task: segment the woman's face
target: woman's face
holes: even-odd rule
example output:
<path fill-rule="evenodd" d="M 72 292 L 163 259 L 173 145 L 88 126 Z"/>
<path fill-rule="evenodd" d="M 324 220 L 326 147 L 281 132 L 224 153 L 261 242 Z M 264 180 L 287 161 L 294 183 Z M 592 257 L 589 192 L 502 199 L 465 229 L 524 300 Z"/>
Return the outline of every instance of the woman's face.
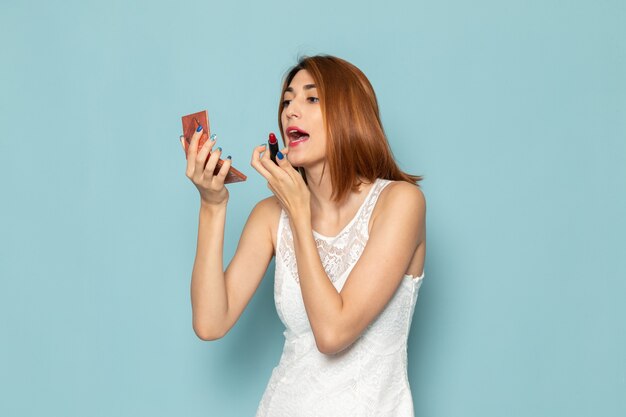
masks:
<path fill-rule="evenodd" d="M 326 132 L 324 126 L 322 112 L 314 80 L 307 70 L 300 70 L 294 77 L 283 96 L 283 110 L 281 116 L 283 131 L 283 136 L 289 148 L 288 159 L 292 165 L 306 168 L 322 162 L 326 154 Z"/>

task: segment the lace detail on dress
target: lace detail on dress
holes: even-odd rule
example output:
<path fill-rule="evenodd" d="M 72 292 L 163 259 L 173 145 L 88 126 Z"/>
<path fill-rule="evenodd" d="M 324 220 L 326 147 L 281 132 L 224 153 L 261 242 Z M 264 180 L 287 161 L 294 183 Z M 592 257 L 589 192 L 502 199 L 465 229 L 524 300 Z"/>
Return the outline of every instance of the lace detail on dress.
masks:
<path fill-rule="evenodd" d="M 331 281 L 336 282 L 349 269 L 354 265 L 361 255 L 369 236 L 368 225 L 371 213 L 377 201 L 378 196 L 390 181 L 375 181 L 365 200 L 354 217 L 336 237 L 325 237 L 314 231 L 314 238 L 322 264 Z M 279 255 L 293 278 L 299 283 L 299 279 L 291 229 L 288 216 L 284 210 L 281 211 L 282 228 L 280 232 Z"/>
<path fill-rule="evenodd" d="M 352 344 L 336 354 L 328 355 L 319 352 L 308 318 L 299 282 L 292 235 L 288 217 L 283 210 L 278 227 L 274 294 L 277 313 L 285 326 L 285 342 L 281 359 L 273 371 L 257 410 L 256 417 L 413 417 L 413 405 L 407 374 L 407 341 L 418 292 L 424 275 L 415 279 L 405 276 L 384 309 Z M 314 232 L 317 248 L 325 270 L 339 292 L 362 253 L 369 237 L 368 226 L 370 217 L 379 195 L 389 181 L 378 179 L 352 221 L 335 237 L 327 237 Z"/>

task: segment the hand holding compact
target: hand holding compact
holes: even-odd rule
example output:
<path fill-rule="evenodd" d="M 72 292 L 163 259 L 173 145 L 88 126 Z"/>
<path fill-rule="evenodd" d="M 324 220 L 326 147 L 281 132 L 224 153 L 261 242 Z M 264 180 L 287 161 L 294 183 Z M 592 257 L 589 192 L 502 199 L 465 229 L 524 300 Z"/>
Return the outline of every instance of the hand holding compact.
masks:
<path fill-rule="evenodd" d="M 187 164 L 186 175 L 194 184 L 200 193 L 201 199 L 203 203 L 214 205 L 226 204 L 229 196 L 228 189 L 223 185 L 231 165 L 231 160 L 230 155 L 225 159 L 221 167 L 216 173 L 214 172 L 222 152 L 221 148 L 212 149 L 216 142 L 216 135 L 211 135 L 209 140 L 198 150 L 199 141 L 202 134 L 202 125 L 193 134 L 189 145 L 183 136 L 181 136 L 181 145 L 187 157 Z"/>

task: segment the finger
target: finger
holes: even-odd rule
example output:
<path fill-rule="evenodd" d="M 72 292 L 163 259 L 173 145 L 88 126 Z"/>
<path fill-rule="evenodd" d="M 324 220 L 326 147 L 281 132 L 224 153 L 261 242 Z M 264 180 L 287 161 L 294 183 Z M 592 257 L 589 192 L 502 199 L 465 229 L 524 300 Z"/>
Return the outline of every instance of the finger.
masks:
<path fill-rule="evenodd" d="M 229 154 L 226 159 L 223 160 L 223 163 L 217 174 L 214 178 L 214 181 L 218 181 L 216 185 L 220 186 L 223 185 L 226 178 L 229 170 L 232 164 L 231 156 Z"/>
<path fill-rule="evenodd" d="M 301 176 L 297 168 L 293 166 L 289 160 L 288 155 L 289 149 L 290 148 L 286 147 L 279 151 L 284 157 L 281 159 L 277 157 L 277 161 L 280 167 L 284 169 L 289 176 L 294 179 Z"/>
<path fill-rule="evenodd" d="M 198 151 L 197 147 L 203 131 L 203 128 L 200 124 L 193 134 L 189 143 L 188 149 L 194 159 L 198 152 Z"/>
<path fill-rule="evenodd" d="M 284 170 L 271 160 L 269 151 L 263 154 L 260 159 L 261 165 L 272 175 L 277 178 L 284 178 L 285 176 Z M 276 161 L 279 162 L 278 157 L 277 157 Z"/>
<path fill-rule="evenodd" d="M 291 168 L 289 169 L 292 170 L 292 167 L 288 159 L 286 149 L 282 149 L 284 150 L 279 150 L 276 157 L 276 161 L 279 167 L 280 167 L 287 171 L 287 168 Z"/>
<path fill-rule="evenodd" d="M 206 162 L 206 166 L 203 167 L 203 174 L 202 174 L 205 179 L 211 179 L 214 175 L 215 168 L 217 164 L 220 159 L 222 150 L 220 146 L 211 152 L 209 159 Z"/>
<path fill-rule="evenodd" d="M 209 141 L 206 141 L 198 153 L 196 157 L 196 162 L 195 166 L 196 172 L 202 173 L 208 163 L 207 160 L 208 156 L 211 152 L 216 142 L 216 134 L 211 134 Z"/>
<path fill-rule="evenodd" d="M 202 135 L 202 129 L 204 128 L 200 124 L 192 136 L 191 140 L 187 148 L 188 149 L 187 153 L 187 157 L 188 165 L 187 170 L 188 176 L 193 174 L 195 171 L 195 160 L 198 152 L 197 148 L 199 140 Z"/>
<path fill-rule="evenodd" d="M 262 175 L 265 179 L 269 180 L 272 176 L 270 172 L 261 164 L 261 152 L 263 152 L 269 156 L 269 151 L 266 144 L 262 144 L 254 148 L 251 160 L 251 166 Z"/>

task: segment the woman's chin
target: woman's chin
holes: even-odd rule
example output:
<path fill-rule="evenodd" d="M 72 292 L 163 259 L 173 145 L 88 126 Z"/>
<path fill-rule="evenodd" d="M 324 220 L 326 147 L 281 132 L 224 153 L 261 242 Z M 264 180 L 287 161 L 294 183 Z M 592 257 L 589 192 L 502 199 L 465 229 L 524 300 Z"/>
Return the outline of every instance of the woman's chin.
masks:
<path fill-rule="evenodd" d="M 303 167 L 303 163 L 305 166 L 306 162 L 303 158 L 293 155 L 289 154 L 288 156 L 288 160 L 291 165 L 295 167 Z"/>
<path fill-rule="evenodd" d="M 292 166 L 302 168 L 309 169 L 319 164 L 323 164 L 324 158 L 319 156 L 313 157 L 315 156 L 309 153 L 301 152 L 298 148 L 297 150 L 289 149 L 289 152 L 287 156 L 289 162 Z"/>
<path fill-rule="evenodd" d="M 290 163 L 293 167 L 297 169 L 300 168 L 305 168 L 302 163 L 298 163 L 290 161 Z"/>

